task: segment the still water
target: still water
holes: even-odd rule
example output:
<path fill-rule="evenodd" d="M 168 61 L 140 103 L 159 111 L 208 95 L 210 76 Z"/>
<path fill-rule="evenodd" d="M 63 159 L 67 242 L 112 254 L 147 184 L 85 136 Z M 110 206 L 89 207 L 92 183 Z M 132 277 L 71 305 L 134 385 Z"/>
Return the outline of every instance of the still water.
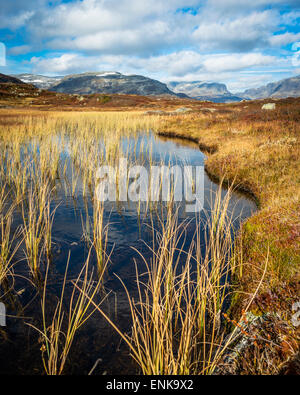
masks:
<path fill-rule="evenodd" d="M 104 285 L 107 297 L 102 307 L 111 318 L 123 331 L 130 333 L 130 312 L 125 291 L 118 277 L 122 280 L 133 298 L 136 291 L 135 263 L 141 272 L 145 269 L 137 251 L 141 252 L 146 259 L 151 259 L 149 248 L 153 240 L 153 234 L 149 226 L 150 222 L 149 211 L 142 205 L 138 213 L 136 204 L 131 202 L 109 203 L 104 204 L 104 222 L 108 227 L 108 253 L 111 254 Z M 93 205 L 89 196 L 83 196 L 83 186 L 79 177 L 78 179 L 75 196 L 66 196 L 64 185 L 58 185 L 52 204 L 56 209 L 52 231 L 53 245 L 53 259 L 49 281 L 49 310 L 59 294 L 69 256 L 70 258 L 68 279 L 74 279 L 78 275 L 87 256 L 89 249 L 83 237 L 83 228 L 87 233 L 93 219 Z M 1 340 L 0 371 L 4 373 L 25 374 L 39 374 L 43 372 L 39 339 L 39 335 L 26 323 L 40 325 L 40 299 L 35 289 L 20 278 L 17 285 L 22 291 L 22 305 L 27 307 L 20 314 L 17 304 L 7 313 L 12 316 L 18 315 L 18 318 L 8 317 L 7 332 L 8 341 Z M 97 311 L 78 334 L 72 348 L 66 372 L 72 374 L 87 374 L 92 368 L 95 362 L 100 360 L 93 374 L 123 374 L 138 373 L 137 368 L 131 361 L 127 347 L 101 317 Z M 141 133 L 138 138 L 120 140 L 119 148 L 126 156 L 147 167 L 150 162 L 144 159 L 151 156 L 153 164 L 204 166 L 205 155 L 200 152 L 196 144 L 179 140 L 161 138 L 153 134 Z M 256 211 L 256 204 L 242 193 L 234 192 L 231 197 L 228 210 L 234 221 L 234 229 L 238 230 L 242 222 Z M 204 174 L 204 209 L 198 216 L 204 224 L 207 217 L 209 217 L 215 194 L 220 187 Z M 178 206 L 178 222 L 188 221 L 187 232 L 183 246 L 188 249 L 196 228 L 195 214 L 186 213 L 184 205 Z M 95 255 L 91 255 L 91 266 L 96 265 Z M 63 157 L 68 158 L 68 148 L 64 148 Z M 154 226 L 159 232 L 159 222 L 154 220 Z M 223 198 L 227 192 L 225 188 L 221 190 Z M 71 178 L 71 167 L 66 175 Z"/>

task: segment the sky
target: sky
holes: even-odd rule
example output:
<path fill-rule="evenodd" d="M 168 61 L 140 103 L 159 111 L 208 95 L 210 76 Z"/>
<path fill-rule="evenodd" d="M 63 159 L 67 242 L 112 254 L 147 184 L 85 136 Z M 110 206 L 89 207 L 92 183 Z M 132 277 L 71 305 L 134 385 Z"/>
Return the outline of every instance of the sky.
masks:
<path fill-rule="evenodd" d="M 0 73 L 7 74 L 30 73 L 54 76 L 59 76 L 90 71 L 118 71 L 125 74 L 139 74 L 163 81 L 211 81 L 225 83 L 231 92 L 236 92 L 300 74 L 300 0 L 135 0 L 0 0 Z"/>

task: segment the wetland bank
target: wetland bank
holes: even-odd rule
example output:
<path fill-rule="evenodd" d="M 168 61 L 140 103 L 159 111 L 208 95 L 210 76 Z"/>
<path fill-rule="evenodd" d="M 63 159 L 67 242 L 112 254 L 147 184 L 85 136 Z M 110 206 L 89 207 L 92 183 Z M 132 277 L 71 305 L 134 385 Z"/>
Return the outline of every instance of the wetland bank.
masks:
<path fill-rule="evenodd" d="M 0 132 L 1 180 L 0 210 L 1 260 L 0 274 L 1 298 L 7 309 L 7 326 L 1 328 L 1 372 L 23 374 L 120 374 L 134 373 L 153 374 L 213 374 L 244 330 L 241 326 L 247 319 L 251 304 L 255 299 L 268 271 L 269 254 L 260 259 L 263 272 L 242 309 L 229 318 L 227 309 L 235 298 L 236 278 L 243 276 L 245 265 L 241 227 L 256 211 L 255 203 L 232 187 L 224 188 L 216 183 L 206 174 L 204 178 L 204 210 L 195 214 L 186 213 L 184 205 L 173 200 L 153 202 L 147 200 L 106 202 L 102 204 L 95 197 L 96 176 L 99 165 L 118 166 L 119 159 L 125 156 L 130 164 L 148 167 L 152 165 L 179 166 L 190 165 L 201 166 L 210 162 L 195 144 L 157 136 L 176 121 L 179 131 L 181 123 L 195 122 L 196 115 L 183 115 L 167 118 L 135 112 L 70 113 L 34 111 L 30 114 L 21 110 L 10 113 L 3 112 Z"/>

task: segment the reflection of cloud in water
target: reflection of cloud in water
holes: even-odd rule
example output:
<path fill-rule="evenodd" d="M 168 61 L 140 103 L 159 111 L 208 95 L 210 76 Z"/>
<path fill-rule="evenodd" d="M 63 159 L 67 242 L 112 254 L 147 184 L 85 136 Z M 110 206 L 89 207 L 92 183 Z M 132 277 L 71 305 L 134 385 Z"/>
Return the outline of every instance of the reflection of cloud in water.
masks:
<path fill-rule="evenodd" d="M 149 213 L 145 210 L 146 204 L 142 204 L 139 216 L 137 210 L 137 205 L 132 202 L 124 202 L 118 203 L 106 202 L 104 206 L 104 223 L 109 225 L 108 240 L 110 249 L 114 246 L 114 252 L 112 256 L 112 270 L 117 270 L 126 257 L 128 264 L 132 264 L 132 259 L 136 254 L 131 247 L 135 247 L 139 250 L 146 248 L 144 242 L 151 244 L 152 235 L 148 226 L 150 222 Z M 199 150 L 196 144 L 158 138 L 153 135 L 147 136 L 143 134 L 138 139 L 124 138 L 120 145 L 120 149 L 124 152 L 132 153 L 135 148 L 139 154 L 150 152 L 155 163 L 161 163 L 162 159 L 166 163 L 181 165 L 203 165 L 205 156 Z M 82 242 L 83 226 L 87 220 L 87 211 L 92 227 L 93 209 L 91 198 L 82 198 L 82 182 L 78 180 L 76 201 L 65 197 L 63 189 L 57 197 L 57 201 L 64 201 L 57 209 L 53 230 L 54 237 L 64 240 L 68 240 L 69 243 L 78 242 L 80 247 L 74 251 L 72 259 L 76 258 L 76 254 L 82 255 Z M 239 227 L 240 222 L 251 215 L 256 209 L 255 203 L 238 193 L 233 193 L 229 205 L 228 213 L 232 213 L 235 220 L 235 228 Z M 210 180 L 205 172 L 205 201 L 204 210 L 199 215 L 204 222 L 209 213 L 213 197 L 218 190 L 219 186 Z M 180 205 L 179 216 L 179 222 L 193 218 L 196 214 L 186 214 L 185 209 L 185 201 Z M 188 227 L 190 234 L 187 240 L 193 236 L 195 229 L 195 221 Z M 68 156 L 70 151 L 66 143 L 63 155 Z M 67 171 L 68 178 L 72 177 L 70 167 Z M 226 189 L 222 190 L 222 197 L 226 196 Z M 158 228 L 158 222 L 154 225 Z M 140 159 L 137 154 L 137 161 Z"/>

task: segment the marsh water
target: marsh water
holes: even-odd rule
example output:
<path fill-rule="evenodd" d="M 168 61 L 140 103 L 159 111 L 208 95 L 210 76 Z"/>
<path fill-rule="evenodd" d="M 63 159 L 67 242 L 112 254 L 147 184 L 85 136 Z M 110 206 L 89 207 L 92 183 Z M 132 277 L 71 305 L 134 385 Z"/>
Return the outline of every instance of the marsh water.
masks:
<path fill-rule="evenodd" d="M 145 269 L 138 251 L 147 259 L 151 259 L 151 252 L 149 248 L 153 240 L 153 233 L 149 226 L 150 221 L 149 208 L 142 204 L 137 211 L 137 204 L 132 202 L 108 203 L 104 204 L 104 220 L 108 230 L 108 243 L 107 248 L 110 258 L 104 282 L 106 297 L 103 308 L 111 318 L 123 331 L 130 333 L 131 317 L 127 297 L 120 277 L 133 298 L 136 292 L 136 265 L 141 272 Z M 76 193 L 71 196 L 67 194 L 64 184 L 57 187 L 51 206 L 56 209 L 52 231 L 53 253 L 48 291 L 49 311 L 59 295 L 68 260 L 69 259 L 68 279 L 76 278 L 90 251 L 83 234 L 88 232 L 93 220 L 93 206 L 89 193 L 84 196 L 82 183 L 79 176 L 77 182 Z M 20 294 L 18 302 L 13 301 L 7 312 L 6 342 L 1 338 L 0 373 L 39 374 L 43 372 L 39 338 L 39 334 L 27 324 L 39 325 L 41 317 L 40 298 L 28 281 L 23 280 L 22 266 L 17 263 L 16 268 L 20 276 L 16 281 L 16 287 Z M 131 361 L 128 348 L 99 313 L 95 312 L 91 319 L 81 328 L 75 339 L 66 369 L 67 373 L 76 374 L 88 374 L 98 360 L 94 374 L 124 374 L 137 373 L 138 369 Z M 140 157 L 151 155 L 153 164 L 204 166 L 205 157 L 196 144 L 181 140 L 167 139 L 151 134 L 141 133 L 138 137 L 123 139 L 118 148 L 128 155 L 134 155 L 138 163 Z M 197 215 L 205 223 L 213 205 L 215 194 L 220 187 L 205 173 L 204 180 L 204 210 L 197 214 L 187 213 L 183 204 L 178 207 L 178 221 L 188 223 L 184 240 L 184 247 L 188 247 L 194 235 Z M 232 214 L 234 229 L 238 230 L 242 222 L 256 211 L 256 204 L 245 195 L 235 192 L 231 195 L 228 212 Z M 96 257 L 91 254 L 91 264 L 96 266 Z M 69 154 L 67 147 L 62 154 L 67 159 Z M 159 222 L 154 220 L 154 226 L 159 232 Z M 67 171 L 67 177 L 72 177 L 71 166 Z M 225 187 L 222 191 L 223 198 L 227 192 Z M 20 302 L 23 307 L 21 313 L 19 307 Z"/>

